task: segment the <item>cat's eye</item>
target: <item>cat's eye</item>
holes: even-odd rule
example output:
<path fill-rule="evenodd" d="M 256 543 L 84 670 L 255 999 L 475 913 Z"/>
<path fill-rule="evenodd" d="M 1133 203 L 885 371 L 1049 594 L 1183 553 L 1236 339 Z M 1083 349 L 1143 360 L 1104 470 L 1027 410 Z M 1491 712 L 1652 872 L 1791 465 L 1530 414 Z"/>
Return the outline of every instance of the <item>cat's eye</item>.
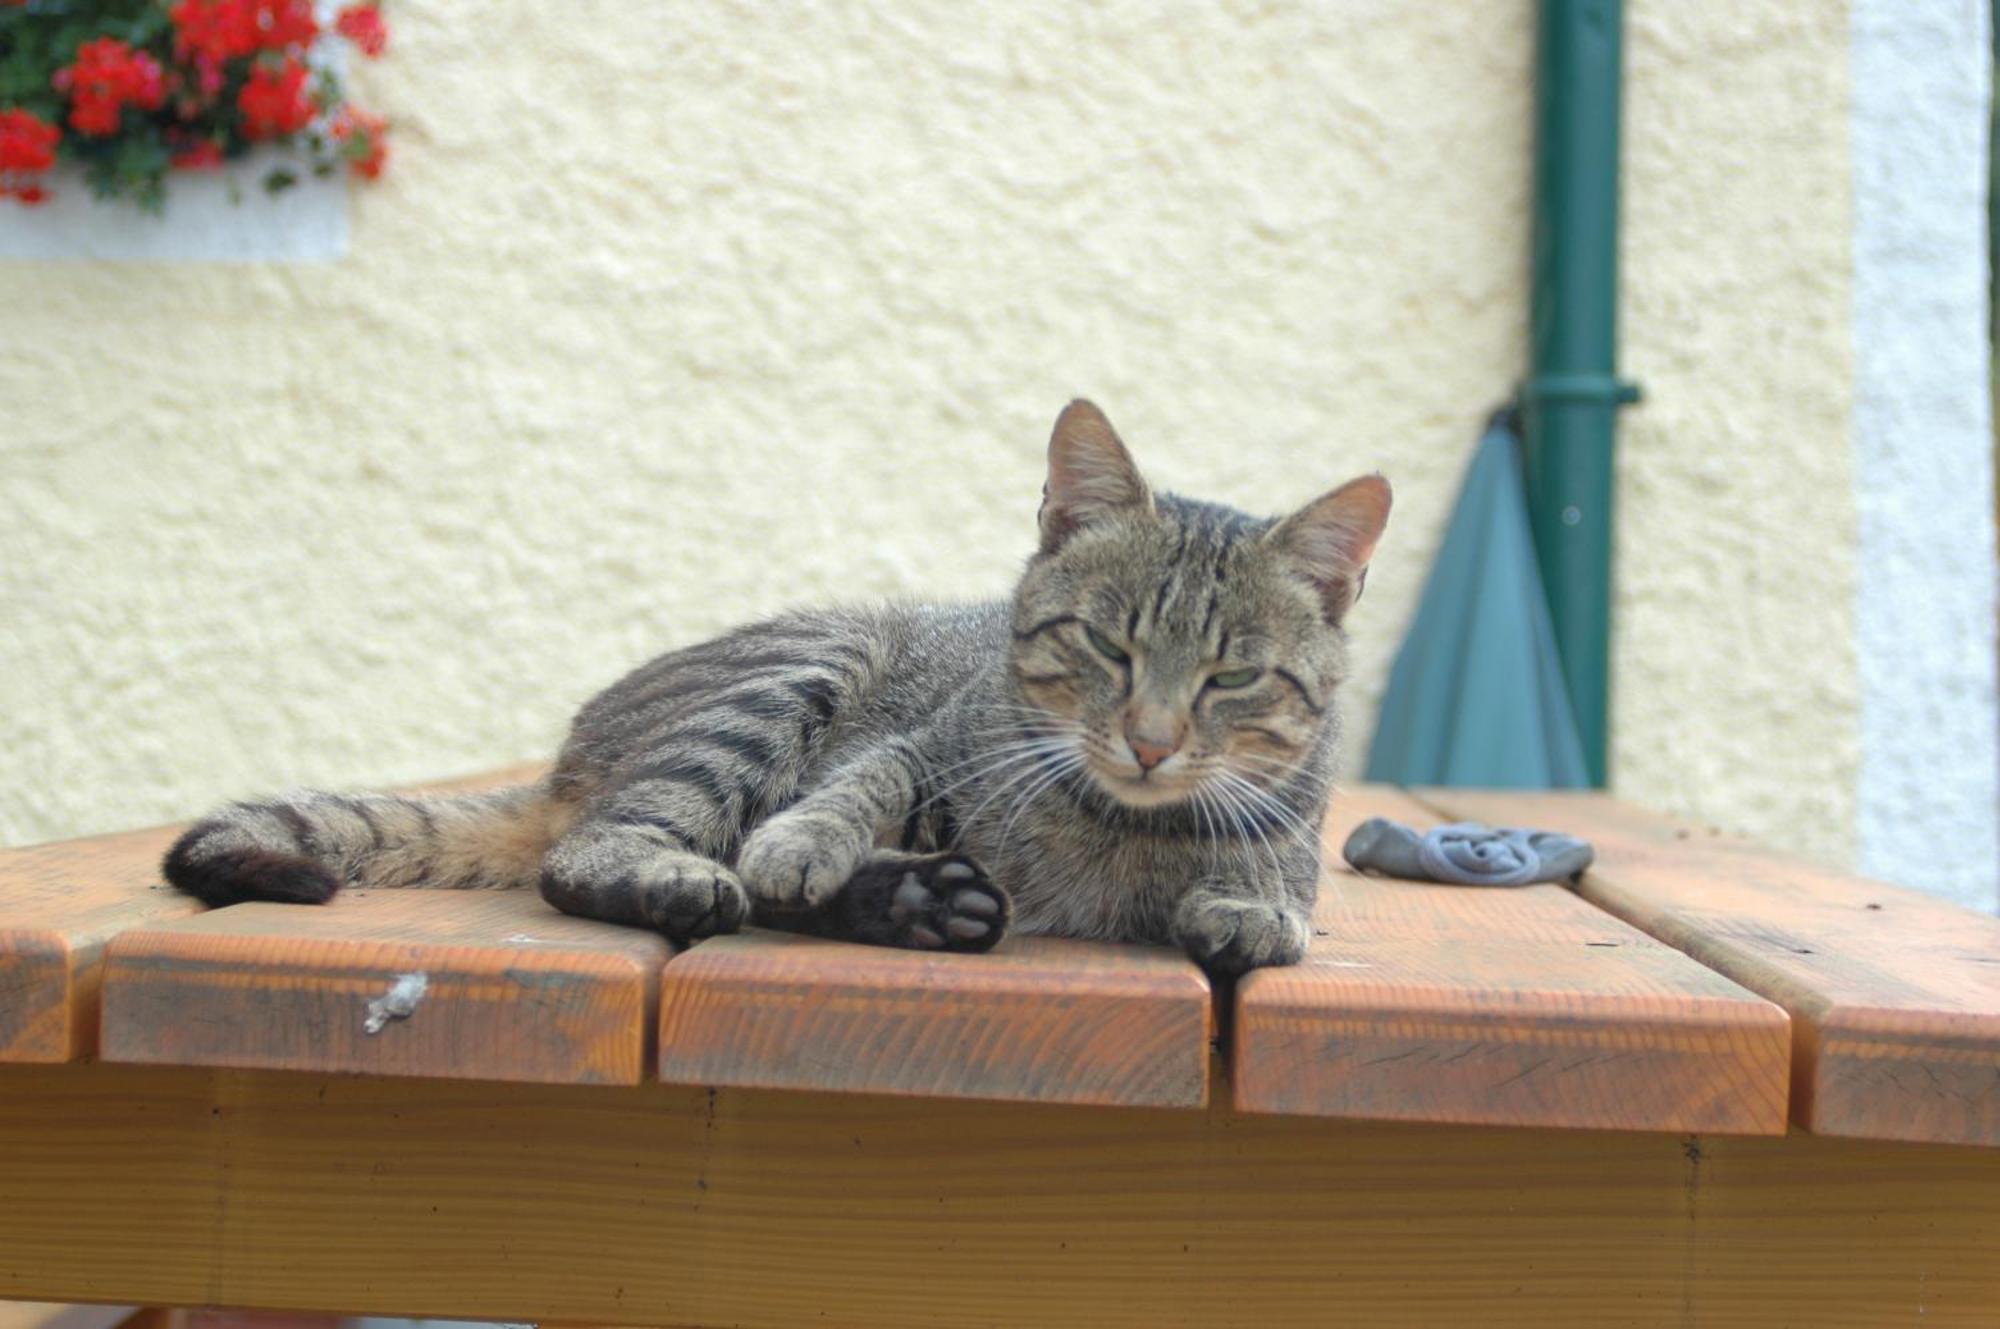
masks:
<path fill-rule="evenodd" d="M 1126 663 L 1129 659 L 1128 653 L 1104 636 L 1094 628 L 1086 625 L 1085 634 L 1091 646 L 1099 653 L 1113 662 Z"/>
<path fill-rule="evenodd" d="M 1244 667 L 1217 672 L 1208 679 L 1210 686 L 1226 689 L 1236 689 L 1248 686 L 1256 681 L 1262 671 L 1253 667 Z"/>

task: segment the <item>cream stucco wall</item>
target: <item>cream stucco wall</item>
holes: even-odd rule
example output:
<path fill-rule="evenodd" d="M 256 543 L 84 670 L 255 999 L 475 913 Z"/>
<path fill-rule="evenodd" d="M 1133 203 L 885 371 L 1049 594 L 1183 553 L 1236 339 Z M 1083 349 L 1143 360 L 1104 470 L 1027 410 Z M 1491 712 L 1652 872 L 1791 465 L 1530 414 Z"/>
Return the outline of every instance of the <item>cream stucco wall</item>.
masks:
<path fill-rule="evenodd" d="M 1647 389 L 1645 405 L 1625 415 L 1620 440 L 1612 771 L 1616 791 L 1634 800 L 1710 820 L 1836 862 L 1850 862 L 1856 845 L 1859 691 L 1854 646 L 1856 510 L 1851 469 L 1852 358 L 1849 304 L 1852 285 L 1846 3 L 1685 4 L 1682 0 L 1629 0 L 1621 367 Z"/>
<path fill-rule="evenodd" d="M 1095 395 L 1165 485 L 1272 509 L 1374 466 L 1396 480 L 1400 506 L 1358 617 L 1357 750 L 1480 418 L 1507 393 L 1523 361 L 1532 5 L 1073 5 L 1040 0 L 1001 7 L 424 5 L 399 7 L 393 58 L 365 72 L 368 90 L 400 123 L 391 177 L 356 196 L 351 254 L 331 266 L 0 265 L 0 840 L 22 841 L 184 816 L 220 797 L 281 784 L 401 781 L 548 752 L 575 704 L 645 654 L 791 602 L 903 592 L 997 593 L 1029 548 L 1045 430 L 1066 397 Z M 1851 647 L 1842 7 L 1632 0 L 1626 361 L 1653 394 L 1625 432 L 1615 770 L 1620 790 L 1844 855 L 1851 850 L 1856 692 Z"/>

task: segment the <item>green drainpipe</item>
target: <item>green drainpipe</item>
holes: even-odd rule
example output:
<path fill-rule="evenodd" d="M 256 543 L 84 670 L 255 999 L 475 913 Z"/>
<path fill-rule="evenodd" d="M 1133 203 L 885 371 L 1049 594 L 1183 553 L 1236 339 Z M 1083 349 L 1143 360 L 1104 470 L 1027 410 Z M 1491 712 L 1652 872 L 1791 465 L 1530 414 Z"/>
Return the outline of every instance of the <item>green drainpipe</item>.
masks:
<path fill-rule="evenodd" d="M 1638 388 L 1617 378 L 1615 365 L 1622 0 L 1543 0 L 1540 17 L 1536 129 L 1532 296 L 1532 374 L 1521 389 L 1526 485 L 1533 536 L 1568 690 L 1593 785 L 1605 785 L 1615 416 L 1619 405 L 1638 400 Z"/>

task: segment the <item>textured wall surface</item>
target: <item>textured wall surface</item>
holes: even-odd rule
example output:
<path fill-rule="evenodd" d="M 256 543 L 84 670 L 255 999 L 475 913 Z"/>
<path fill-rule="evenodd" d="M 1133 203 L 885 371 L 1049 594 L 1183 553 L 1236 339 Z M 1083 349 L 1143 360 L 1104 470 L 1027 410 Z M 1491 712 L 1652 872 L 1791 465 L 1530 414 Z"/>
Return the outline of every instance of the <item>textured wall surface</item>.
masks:
<path fill-rule="evenodd" d="M 1851 462 L 1850 224 L 1848 158 L 1847 5 L 1766 0 L 1730 5 L 1634 0 L 1629 3 L 1622 323 L 1624 372 L 1643 381 L 1647 401 L 1625 415 L 1621 434 L 1612 773 L 1617 793 L 1844 863 L 1854 853 L 1859 695 L 1853 639 L 1856 514 Z"/>
<path fill-rule="evenodd" d="M 2000 797 L 1996 797 L 1995 616 L 1992 407 L 1987 385 L 1987 134 L 1990 87 L 1989 5 L 1983 0 L 1853 0 L 1855 463 L 1861 535 L 1856 613 L 1863 704 L 1859 812 L 1860 862 L 1863 869 L 1986 908 L 2000 907 Z"/>
<path fill-rule="evenodd" d="M 0 755 L 0 839 L 22 841 L 184 816 L 221 797 L 278 785 L 407 780 L 551 751 L 574 705 L 647 654 L 792 602 L 901 592 L 998 593 L 1030 550 L 1047 428 L 1071 394 L 1095 395 L 1162 484 L 1267 509 L 1297 503 L 1365 468 L 1391 472 L 1402 501 L 1354 626 L 1363 667 L 1354 704 L 1369 710 L 1480 419 L 1509 390 L 1522 356 L 1530 47 L 1527 0 L 1477 6 L 1020 4 L 993 7 L 531 4 L 398 7 L 392 58 L 364 70 L 364 94 L 398 120 L 397 158 L 382 186 L 357 192 L 350 256 L 331 266 L 0 264 Z"/>
<path fill-rule="evenodd" d="M 1524 359 L 1532 4 L 834 6 L 538 5 L 400 7 L 393 59 L 364 70 L 366 92 L 399 120 L 398 158 L 384 185 L 357 193 L 350 257 L 332 266 L 0 265 L 0 754 L 0 839 L 19 841 L 189 815 L 217 798 L 282 784 L 402 781 L 550 751 L 574 705 L 644 655 L 791 602 L 906 592 L 997 593 L 1029 550 L 1047 426 L 1072 393 L 1097 396 L 1162 484 L 1273 509 L 1377 465 L 1396 481 L 1400 505 L 1356 619 L 1355 752 L 1484 411 L 1508 393 Z M 1854 848 L 1858 697 L 1854 644 L 1845 6 L 1756 0 L 1728 6 L 1630 0 L 1625 362 L 1651 393 L 1623 434 L 1614 777 L 1620 792 L 1844 859 Z"/>

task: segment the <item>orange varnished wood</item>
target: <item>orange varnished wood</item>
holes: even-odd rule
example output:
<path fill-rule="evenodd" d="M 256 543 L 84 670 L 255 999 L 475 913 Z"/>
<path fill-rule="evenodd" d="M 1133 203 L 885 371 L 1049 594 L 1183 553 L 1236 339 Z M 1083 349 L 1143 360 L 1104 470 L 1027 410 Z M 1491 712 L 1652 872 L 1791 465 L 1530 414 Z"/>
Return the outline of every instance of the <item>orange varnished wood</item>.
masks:
<path fill-rule="evenodd" d="M 55 1062 L 75 1059 L 94 1051 L 103 949 L 107 940 L 131 928 L 196 915 L 204 906 L 169 889 L 159 876 L 160 859 L 185 826 L 168 826 L 0 851 L 0 1062 Z M 546 765 L 531 763 L 424 786 L 421 792 L 450 794 L 538 779 Z"/>
<path fill-rule="evenodd" d="M 947 1097 L 1152 1106 L 1198 1106 L 1206 1101 L 1212 1003 L 1206 978 L 1178 952 L 1038 938 L 1011 938 L 986 955 L 956 956 L 877 948 L 754 930 L 701 943 L 667 967 L 661 984 L 660 1075 L 667 1082 L 749 1087 L 855 1091 Z"/>
<path fill-rule="evenodd" d="M 111 941 L 105 961 L 101 1055 L 106 1061 L 582 1084 L 636 1084 L 646 1077 L 660 968 L 671 956 L 671 945 L 655 934 L 560 915 L 529 891 L 349 891 L 318 908 L 254 902 L 127 932 Z M 422 975 L 423 991 L 405 1017 L 370 1022 L 371 1007 L 406 976 Z"/>
<path fill-rule="evenodd" d="M 8 1301 L 0 1301 L 0 1329 L 167 1329 L 164 1325 L 148 1324 L 146 1312 L 127 1306 Z"/>
<path fill-rule="evenodd" d="M 1367 787 L 1338 795 L 1325 828 L 1325 867 L 1312 947 L 1302 966 L 1253 972 L 1239 986 L 1232 1043 L 1235 1102 L 1241 1110 L 1479 1124 L 1774 1134 L 1785 1128 L 1788 1054 L 1784 1011 L 1553 885 L 1501 889 L 1454 887 L 1363 877 L 1348 869 L 1338 853 L 1353 825 L 1374 814 L 1425 827 L 1438 821 L 1425 807 L 1394 791 Z"/>
<path fill-rule="evenodd" d="M 1583 833 L 1597 844 L 1599 863 L 1578 888 L 1585 898 L 1785 1007 L 1792 1014 L 1795 1046 L 1793 1112 L 1800 1124 L 1817 1133 L 1883 1139 L 2000 1146 L 2000 920 L 1915 892 L 1821 868 L 1704 827 L 1647 812 L 1604 796 L 1553 796 L 1439 790 L 1424 797 L 1452 814 L 1509 824 L 1536 824 Z"/>
<path fill-rule="evenodd" d="M 159 861 L 181 827 L 160 828 L 0 851 L 0 1062 L 61 1062 L 87 1055 L 93 1047 L 104 944 L 128 928 L 192 915 L 203 906 L 167 888 L 158 875 Z"/>
<path fill-rule="evenodd" d="M 0 1066 L 0 1294 L 53 1300 L 314 1309 L 520 1323 L 774 1329 L 1328 1329 L 1332 1326 L 1506 1329 L 1994 1329 L 2000 1289 L 2000 1151 L 1814 1137 L 1685 1137 L 1627 1132 L 1505 1130 L 1274 1116 L 755 1091 L 660 1085 L 594 1088 L 96 1065 Z"/>

